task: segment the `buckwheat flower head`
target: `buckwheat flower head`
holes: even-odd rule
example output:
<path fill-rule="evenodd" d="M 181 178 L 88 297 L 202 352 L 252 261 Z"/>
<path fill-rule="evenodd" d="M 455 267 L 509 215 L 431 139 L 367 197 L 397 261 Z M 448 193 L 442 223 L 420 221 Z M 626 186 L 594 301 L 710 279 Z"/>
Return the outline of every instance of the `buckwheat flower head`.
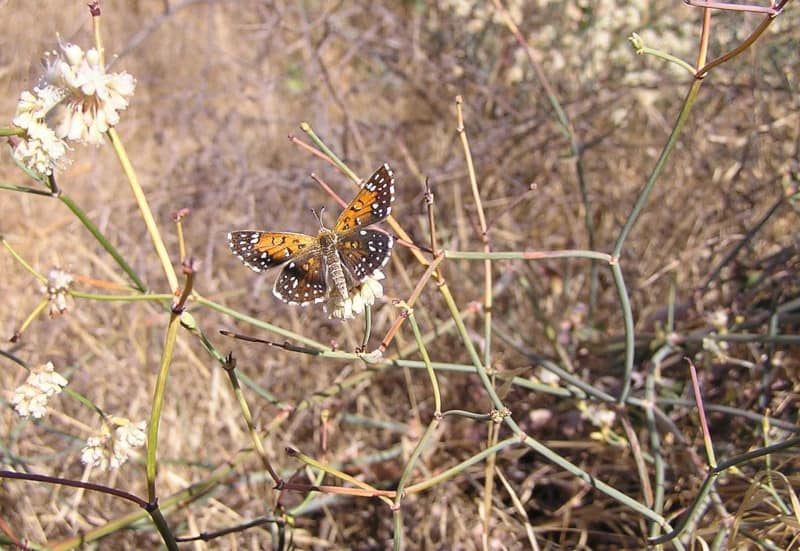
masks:
<path fill-rule="evenodd" d="M 65 96 L 65 90 L 52 85 L 46 85 L 34 88 L 33 91 L 23 91 L 18 102 L 16 115 L 12 122 L 15 125 L 21 128 L 28 129 L 33 125 L 43 123 L 50 112 Z"/>
<path fill-rule="evenodd" d="M 23 417 L 42 418 L 46 412 L 46 405 L 49 397 L 38 389 L 26 383 L 15 389 L 11 402 L 18 414 Z"/>
<path fill-rule="evenodd" d="M 109 463 L 109 455 L 107 451 L 107 444 L 110 438 L 110 432 L 107 426 L 103 425 L 100 434 L 89 437 L 86 444 L 81 451 L 81 462 L 85 465 L 94 467 L 98 467 L 104 470 L 108 469 Z"/>
<path fill-rule="evenodd" d="M 600 428 L 608 428 L 614 423 L 616 415 L 614 411 L 606 408 L 602 405 L 592 403 L 590 404 L 583 403 L 579 409 L 581 409 L 581 417 L 590 421 L 594 425 Z"/>
<path fill-rule="evenodd" d="M 30 416 L 36 418 L 42 418 L 46 412 L 46 405 L 49 398 L 59 393 L 68 382 L 65 378 L 55 371 L 52 361 L 32 369 L 25 383 L 15 390 L 11 402 L 18 414 L 24 417 Z"/>
<path fill-rule="evenodd" d="M 84 52 L 79 46 L 71 44 L 60 44 L 59 50 L 47 54 L 45 61 L 44 73 L 37 87 L 21 94 L 13 124 L 25 130 L 25 135 L 12 139 L 14 157 L 29 169 L 44 175 L 50 175 L 59 165 L 60 159 L 66 154 L 68 147 L 65 140 L 102 144 L 104 133 L 119 122 L 119 112 L 126 108 L 135 88 L 135 79 L 129 73 L 108 73 L 101 63 L 99 54 L 95 48 Z"/>
<path fill-rule="evenodd" d="M 64 97 L 63 91 L 53 86 L 36 87 L 32 91 L 25 91 L 21 94 L 13 124 L 26 130 L 25 135 L 13 140 L 13 154 L 16 159 L 30 169 L 44 175 L 52 174 L 53 170 L 59 166 L 60 159 L 66 154 L 67 144 L 46 124 L 47 117 Z"/>
<path fill-rule="evenodd" d="M 50 175 L 59 165 L 59 161 L 66 152 L 66 146 L 62 140 L 58 139 L 54 132 L 43 124 L 36 124 L 29 128 L 26 136 L 18 140 L 13 146 L 13 156 L 29 169 L 43 175 Z"/>
<path fill-rule="evenodd" d="M 64 313 L 68 308 L 68 290 L 73 281 L 72 275 L 68 272 L 58 269 L 54 269 L 49 272 L 48 276 L 47 285 L 43 287 L 42 291 L 47 293 L 50 303 L 50 308 L 49 313 L 51 318 L 57 317 Z"/>
<path fill-rule="evenodd" d="M 366 308 L 374 304 L 376 298 L 383 296 L 383 286 L 378 282 L 386 277 L 379 269 L 361 283 L 350 290 L 350 296 L 344 300 L 338 295 L 332 294 L 324 308 L 330 313 L 330 318 L 334 318 L 342 320 L 352 319 L 357 315 L 363 314 Z"/>
<path fill-rule="evenodd" d="M 81 141 L 100 145 L 103 141 L 103 134 L 120 121 L 119 112 L 126 109 L 135 88 L 135 80 L 128 72 L 116 73 L 107 73 L 105 67 L 101 64 L 99 52 L 93 48 L 85 52 L 79 46 L 72 44 L 62 44 L 59 59 L 52 64 L 45 76 L 51 84 L 59 87 L 65 91 L 65 99 L 54 109 L 54 130 L 59 137 L 69 140 Z"/>
<path fill-rule="evenodd" d="M 86 465 L 100 468 L 101 470 L 116 469 L 123 465 L 129 458 L 135 454 L 135 448 L 141 447 L 145 442 L 145 421 L 135 423 L 124 417 L 111 416 L 108 423 L 104 423 L 99 432 L 88 439 L 87 444 L 81 451 L 81 461 Z"/>
<path fill-rule="evenodd" d="M 114 417 L 111 421 L 118 426 L 114 431 L 113 444 L 113 455 L 111 459 L 111 467 L 116 468 L 125 463 L 129 458 L 135 454 L 135 449 L 143 446 L 145 442 L 145 429 L 146 423 L 142 421 L 134 423 L 126 418 Z"/>

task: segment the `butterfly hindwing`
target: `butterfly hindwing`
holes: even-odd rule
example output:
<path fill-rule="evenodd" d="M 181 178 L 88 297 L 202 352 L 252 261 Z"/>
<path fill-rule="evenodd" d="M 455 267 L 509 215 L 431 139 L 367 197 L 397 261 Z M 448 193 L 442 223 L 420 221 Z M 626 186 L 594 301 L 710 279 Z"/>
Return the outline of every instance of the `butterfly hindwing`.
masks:
<path fill-rule="evenodd" d="M 394 175 L 388 164 L 384 163 L 367 181 L 360 189 L 356 196 L 340 215 L 333 229 L 338 234 L 345 234 L 353 231 L 360 227 L 365 227 L 379 222 L 386 218 L 391 212 L 391 206 L 395 198 Z"/>
<path fill-rule="evenodd" d="M 339 237 L 337 244 L 337 250 L 345 268 L 360 282 L 372 275 L 386 264 L 391 254 L 394 239 L 384 231 L 373 229 L 360 229 Z"/>
<path fill-rule="evenodd" d="M 305 252 L 312 248 L 316 242 L 316 238 L 305 234 L 286 232 L 265 232 L 253 230 L 233 231 L 228 234 L 228 240 L 231 250 L 249 267 L 257 272 L 280 265 Z"/>
<path fill-rule="evenodd" d="M 286 303 L 304 305 L 325 300 L 328 288 L 327 283 L 326 269 L 322 255 L 318 253 L 309 253 L 292 260 L 285 265 L 275 283 L 273 293 Z"/>

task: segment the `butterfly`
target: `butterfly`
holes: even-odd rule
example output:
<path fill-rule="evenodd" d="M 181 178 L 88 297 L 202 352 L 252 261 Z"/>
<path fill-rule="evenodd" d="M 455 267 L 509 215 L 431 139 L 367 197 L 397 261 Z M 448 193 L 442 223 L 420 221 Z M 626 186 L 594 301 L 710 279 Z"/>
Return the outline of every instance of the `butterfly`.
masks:
<path fill-rule="evenodd" d="M 316 236 L 299 233 L 250 230 L 228 232 L 228 242 L 232 251 L 246 265 L 257 272 L 279 266 L 284 266 L 273 287 L 273 294 L 286 303 L 304 305 L 325 301 L 333 292 L 346 301 L 350 291 L 385 265 L 390 257 L 394 239 L 384 231 L 367 227 L 383 220 L 390 214 L 395 197 L 394 175 L 388 164 L 384 163 L 364 184 L 350 203 L 339 216 L 332 230 L 322 226 Z"/>

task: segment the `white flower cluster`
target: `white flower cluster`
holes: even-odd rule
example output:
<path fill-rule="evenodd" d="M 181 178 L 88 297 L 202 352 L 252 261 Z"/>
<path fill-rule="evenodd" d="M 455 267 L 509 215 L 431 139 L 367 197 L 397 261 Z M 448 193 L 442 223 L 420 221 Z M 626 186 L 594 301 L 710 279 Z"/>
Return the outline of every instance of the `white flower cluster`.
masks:
<path fill-rule="evenodd" d="M 68 272 L 58 269 L 54 269 L 49 272 L 48 276 L 47 285 L 43 287 L 42 291 L 47 293 L 50 303 L 49 314 L 51 318 L 57 317 L 64 313 L 68 308 L 68 304 L 67 300 L 69 288 L 73 281 L 72 275 Z"/>
<path fill-rule="evenodd" d="M 60 392 L 62 388 L 68 384 L 68 380 L 55 371 L 52 361 L 32 369 L 25 383 L 15 390 L 11 402 L 18 414 L 24 417 L 30 416 L 36 418 L 42 418 L 46 412 L 46 406 L 49 399 Z"/>
<path fill-rule="evenodd" d="M 350 290 L 350 296 L 343 300 L 337 293 L 332 293 L 328 301 L 325 306 L 326 311 L 330 313 L 329 317 L 342 320 L 353 319 L 356 315 L 360 315 L 364 313 L 366 307 L 373 305 L 376 298 L 383 296 L 383 286 L 378 282 L 386 277 L 381 270 L 377 270 L 372 276 L 368 277 L 359 285 Z"/>
<path fill-rule="evenodd" d="M 104 423 L 99 433 L 89 438 L 86 445 L 81 452 L 81 460 L 85 465 L 100 468 L 101 470 L 116 469 L 122 465 L 135 453 L 135 449 L 144 445 L 145 441 L 145 428 L 147 424 L 143 421 L 135 423 L 124 417 L 111 416 L 109 423 Z"/>
<path fill-rule="evenodd" d="M 128 73 L 107 73 L 100 61 L 100 56 L 95 48 L 85 52 L 75 44 L 61 44 L 60 50 L 49 54 L 46 64 L 45 73 L 37 87 L 21 94 L 13 124 L 27 132 L 14 144 L 14 157 L 30 169 L 44 175 L 51 174 L 67 151 L 69 141 L 102 144 L 104 133 L 119 122 L 119 112 L 127 107 L 135 87 L 135 79 Z"/>
<path fill-rule="evenodd" d="M 581 411 L 581 418 L 586 419 L 596 426 L 602 429 L 610 428 L 615 423 L 616 414 L 613 410 L 609 409 L 604 405 L 600 404 L 581 402 L 578 407 Z"/>

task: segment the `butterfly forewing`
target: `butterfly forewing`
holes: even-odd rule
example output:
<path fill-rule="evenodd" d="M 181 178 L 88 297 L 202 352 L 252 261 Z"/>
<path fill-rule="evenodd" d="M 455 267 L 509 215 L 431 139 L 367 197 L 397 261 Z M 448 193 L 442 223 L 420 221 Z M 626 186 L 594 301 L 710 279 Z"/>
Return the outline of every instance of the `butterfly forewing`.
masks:
<path fill-rule="evenodd" d="M 393 244 L 393 238 L 388 234 L 380 230 L 368 229 L 361 229 L 340 237 L 337 244 L 337 249 L 342 263 L 359 282 L 363 281 L 386 264 L 390 256 Z"/>
<path fill-rule="evenodd" d="M 386 218 L 391 213 L 391 205 L 395 197 L 394 176 L 388 164 L 384 163 L 369 179 L 360 189 L 356 196 L 338 218 L 333 230 L 336 234 L 343 234 L 351 232 L 360 227 L 372 225 Z"/>
<path fill-rule="evenodd" d="M 238 256 L 246 265 L 255 271 L 259 271 L 280 265 L 305 252 L 316 244 L 316 238 L 305 234 L 286 232 L 266 232 L 251 230 L 229 232 L 228 237 L 229 245 L 234 254 Z"/>
<path fill-rule="evenodd" d="M 300 256 L 291 261 L 282 269 L 273 289 L 275 296 L 288 303 L 303 305 L 313 302 L 320 302 L 326 299 L 328 289 L 326 271 L 322 256 L 317 251 Z"/>

